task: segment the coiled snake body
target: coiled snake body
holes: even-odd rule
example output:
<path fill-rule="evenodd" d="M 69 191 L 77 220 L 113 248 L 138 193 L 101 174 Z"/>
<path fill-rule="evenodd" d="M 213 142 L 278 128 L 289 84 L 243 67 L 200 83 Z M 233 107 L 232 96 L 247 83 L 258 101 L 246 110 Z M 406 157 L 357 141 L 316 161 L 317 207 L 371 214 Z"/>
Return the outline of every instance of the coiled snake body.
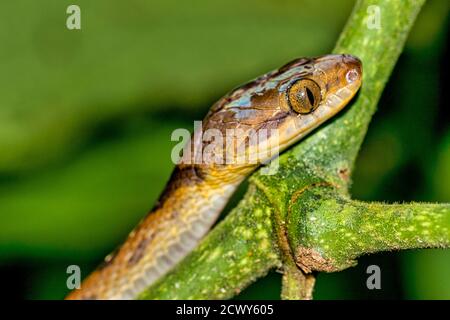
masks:
<path fill-rule="evenodd" d="M 182 160 L 176 167 L 160 199 L 155 207 L 130 234 L 122 246 L 112 254 L 106 257 L 104 263 L 83 281 L 81 288 L 72 291 L 66 299 L 133 299 L 144 289 L 166 274 L 194 248 L 216 220 L 229 198 L 240 183 L 261 164 L 269 160 L 274 154 L 282 151 L 341 110 L 353 97 L 361 85 L 362 73 L 362 63 L 355 57 L 348 55 L 327 55 L 315 58 L 299 58 L 279 69 L 266 74 L 232 91 L 215 103 L 203 121 L 201 131 L 213 129 L 225 135 L 232 129 L 239 129 L 240 135 L 248 133 L 252 130 L 276 130 L 276 134 L 270 134 L 256 145 L 247 143 L 240 149 L 248 156 L 256 153 L 265 155 L 256 162 L 234 162 L 192 161 L 199 153 L 193 152 L 188 158 L 184 153 Z M 203 147 L 208 143 L 202 139 L 191 139 L 188 146 L 195 150 L 198 146 Z M 229 145 L 227 140 L 227 145 L 215 153 L 226 153 Z M 267 148 L 271 149 L 270 154 L 260 151 Z M 239 144 L 235 135 L 230 141 Z"/>

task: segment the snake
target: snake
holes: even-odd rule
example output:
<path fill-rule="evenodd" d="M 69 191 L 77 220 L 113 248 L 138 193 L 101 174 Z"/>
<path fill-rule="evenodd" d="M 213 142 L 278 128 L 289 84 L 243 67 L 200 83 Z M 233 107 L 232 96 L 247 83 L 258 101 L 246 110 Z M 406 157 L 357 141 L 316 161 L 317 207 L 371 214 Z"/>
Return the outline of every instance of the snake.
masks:
<path fill-rule="evenodd" d="M 355 56 L 348 54 L 329 54 L 310 58 L 299 58 L 232 90 L 214 104 L 198 127 L 185 144 L 171 176 L 154 208 L 135 227 L 121 246 L 106 257 L 102 263 L 84 280 L 78 288 L 71 291 L 66 298 L 70 300 L 89 299 L 121 299 L 125 300 L 136 299 L 140 293 L 168 273 L 195 249 L 213 225 L 238 186 L 257 168 L 268 164 L 272 159 L 342 110 L 353 98 L 362 84 L 362 62 Z M 226 135 L 226 144 L 216 143 L 211 154 L 218 157 L 202 158 L 202 153 L 212 142 L 197 134 L 209 132 Z M 249 155 L 261 155 L 254 161 L 213 161 L 238 148 L 249 160 Z M 266 134 L 254 143 L 249 143 L 249 133 L 265 130 Z M 228 135 L 233 130 L 239 130 L 239 135 Z"/>

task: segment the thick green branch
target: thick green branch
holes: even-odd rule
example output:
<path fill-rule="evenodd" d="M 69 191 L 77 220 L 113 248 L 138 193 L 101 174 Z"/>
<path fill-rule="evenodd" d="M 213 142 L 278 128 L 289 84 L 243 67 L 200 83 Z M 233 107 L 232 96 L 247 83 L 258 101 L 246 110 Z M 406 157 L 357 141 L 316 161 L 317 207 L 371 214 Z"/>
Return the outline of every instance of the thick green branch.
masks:
<path fill-rule="evenodd" d="M 289 239 L 295 261 L 305 272 L 318 271 L 332 272 L 344 269 L 355 264 L 355 259 L 362 255 L 375 252 L 417 248 L 441 248 L 450 246 L 450 204 L 437 204 L 421 203 L 399 204 L 369 203 L 348 199 L 329 187 L 313 187 L 304 190 L 292 204 L 290 214 L 287 221 Z"/>
<path fill-rule="evenodd" d="M 369 238 L 377 233 L 357 231 L 357 227 L 377 229 L 374 216 L 371 220 L 367 205 L 348 200 L 348 187 L 354 162 L 383 89 L 402 49 L 408 33 L 422 5 L 424 0 L 363 0 L 358 2 L 333 52 L 354 54 L 363 61 L 363 85 L 356 102 L 339 117 L 280 157 L 280 169 L 274 176 L 266 176 L 256 173 L 250 180 L 250 188 L 241 203 L 208 235 L 197 249 L 172 272 L 142 294 L 139 298 L 150 299 L 216 299 L 232 297 L 256 279 L 275 267 L 292 265 L 301 248 L 314 249 L 312 256 L 331 263 L 330 270 L 342 269 L 352 263 L 354 258 L 364 253 L 390 249 L 448 245 L 448 206 L 441 207 L 430 205 L 394 205 L 382 215 L 383 204 L 369 206 L 377 209 L 377 219 L 386 224 L 393 223 L 398 227 L 399 237 L 390 235 L 385 239 Z M 285 276 L 283 294 L 285 298 L 306 298 L 313 287 L 303 290 L 295 284 L 295 279 L 303 278 L 294 272 Z M 413 221 L 417 221 L 419 227 L 422 222 L 439 222 L 440 227 L 425 237 L 422 227 L 416 237 L 407 229 Z M 316 187 L 330 189 L 331 199 L 313 192 Z M 327 214 L 327 206 L 346 208 L 344 213 L 333 211 L 336 215 Z M 367 24 L 376 12 L 380 13 L 380 28 L 375 24 Z M 329 230 L 349 233 L 348 239 Z M 312 222 L 311 217 L 321 220 L 320 226 Z M 373 10 L 368 10 L 369 6 L 378 6 Z M 420 217 L 425 217 L 425 221 L 419 222 Z M 301 260 L 306 267 L 308 261 Z M 350 243 L 348 251 L 343 250 Z M 357 213 L 364 213 L 360 218 Z M 305 252 L 300 252 L 305 257 Z"/>

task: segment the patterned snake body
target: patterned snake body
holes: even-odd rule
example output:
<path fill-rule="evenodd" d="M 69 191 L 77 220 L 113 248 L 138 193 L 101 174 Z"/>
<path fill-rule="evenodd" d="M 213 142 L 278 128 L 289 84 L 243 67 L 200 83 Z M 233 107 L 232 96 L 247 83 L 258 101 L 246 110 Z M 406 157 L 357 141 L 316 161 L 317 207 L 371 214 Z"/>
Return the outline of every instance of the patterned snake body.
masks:
<path fill-rule="evenodd" d="M 215 103 L 205 118 L 199 131 L 206 132 L 209 128 L 226 135 L 232 129 L 239 129 L 239 135 L 246 135 L 252 130 L 276 130 L 277 134 L 270 134 L 257 144 L 244 144 L 235 135 L 230 141 L 235 148 L 242 146 L 246 156 L 258 153 L 265 155 L 256 162 L 229 162 L 194 161 L 200 154 L 194 150 L 200 150 L 208 144 L 206 140 L 193 137 L 188 145 L 193 150 L 192 154 L 185 155 L 175 169 L 158 203 L 130 234 L 122 246 L 112 254 L 106 257 L 104 263 L 83 281 L 81 288 L 72 291 L 66 299 L 133 299 L 145 288 L 149 286 L 168 272 L 197 246 L 199 242 L 208 231 L 239 184 L 256 168 L 303 137 L 312 130 L 341 110 L 351 99 L 360 88 L 362 76 L 362 64 L 357 58 L 349 55 L 327 55 L 315 58 L 299 58 L 279 69 L 266 74 L 232 91 Z M 231 146 L 227 143 L 222 149 L 214 149 L 215 154 L 225 154 Z"/>

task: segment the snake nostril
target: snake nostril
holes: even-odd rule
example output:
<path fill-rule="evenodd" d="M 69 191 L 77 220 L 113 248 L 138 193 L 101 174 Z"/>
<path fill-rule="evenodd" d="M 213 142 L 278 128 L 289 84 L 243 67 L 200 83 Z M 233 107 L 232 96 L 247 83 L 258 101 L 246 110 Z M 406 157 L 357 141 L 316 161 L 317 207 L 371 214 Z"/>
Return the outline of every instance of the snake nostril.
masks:
<path fill-rule="evenodd" d="M 362 72 L 362 64 L 361 60 L 357 57 L 349 54 L 344 54 L 342 58 L 343 63 L 345 64 L 348 71 L 346 72 L 345 77 L 348 83 L 352 83 L 356 81 L 361 78 Z"/>
<path fill-rule="evenodd" d="M 348 83 L 352 83 L 357 80 L 359 79 L 360 75 L 357 69 L 352 69 L 346 73 L 346 79 Z"/>

